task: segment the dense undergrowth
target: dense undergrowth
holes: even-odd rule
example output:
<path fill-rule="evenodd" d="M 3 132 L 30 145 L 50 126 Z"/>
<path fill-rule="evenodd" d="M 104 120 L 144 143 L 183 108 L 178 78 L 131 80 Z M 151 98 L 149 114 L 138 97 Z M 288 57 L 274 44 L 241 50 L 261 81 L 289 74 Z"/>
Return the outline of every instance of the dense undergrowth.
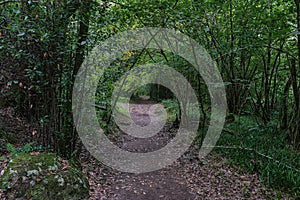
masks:
<path fill-rule="evenodd" d="M 283 192 L 287 192 L 291 194 L 296 198 L 300 198 L 300 153 L 293 149 L 288 143 L 286 138 L 287 133 L 277 128 L 277 124 L 275 119 L 266 125 L 265 126 L 259 125 L 257 120 L 249 114 L 244 116 L 235 116 L 235 121 L 226 124 L 214 151 L 215 152 L 227 158 L 229 164 L 242 171 L 246 171 L 252 173 L 257 173 L 259 177 L 264 183 L 267 186 Z M 178 113 L 178 104 L 171 100 L 166 100 L 161 102 L 167 109 L 169 121 L 173 121 Z M 201 140 L 201 136 L 199 136 L 199 140 Z"/>
<path fill-rule="evenodd" d="M 297 199 L 300 198 L 300 153 L 292 149 L 292 148 L 287 142 L 285 132 L 280 130 L 273 126 L 262 127 L 257 125 L 255 121 L 249 116 L 242 116 L 233 123 L 226 125 L 226 129 L 232 130 L 229 132 L 223 132 L 219 140 L 215 151 L 225 156 L 231 164 L 239 167 L 244 170 L 258 174 L 261 180 L 269 187 L 295 195 Z"/>

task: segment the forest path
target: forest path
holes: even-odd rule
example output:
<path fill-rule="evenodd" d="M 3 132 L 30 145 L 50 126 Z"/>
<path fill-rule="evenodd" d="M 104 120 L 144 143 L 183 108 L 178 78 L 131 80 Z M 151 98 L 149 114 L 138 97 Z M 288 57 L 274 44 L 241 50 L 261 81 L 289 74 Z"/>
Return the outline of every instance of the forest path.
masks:
<path fill-rule="evenodd" d="M 87 176 L 91 185 L 90 196 L 91 200 L 162 200 L 183 200 L 206 199 L 266 199 L 267 195 L 269 199 L 275 199 L 276 193 L 265 188 L 258 178 L 256 174 L 252 174 L 244 173 L 239 170 L 228 167 L 225 159 L 213 153 L 206 157 L 204 161 L 200 163 L 197 157 L 198 149 L 196 145 L 192 145 L 189 150 L 179 159 L 170 166 L 156 171 L 140 174 L 123 173 L 104 166 L 94 159 L 83 159 L 83 171 Z M 132 137 L 126 134 L 120 134 L 115 144 L 125 150 L 133 152 L 145 152 L 154 151 L 166 145 L 177 131 L 171 126 L 166 125 L 159 133 L 150 138 L 143 139 Z M 145 125 L 149 123 L 149 117 L 146 113 L 155 102 L 144 100 L 130 105 L 130 113 L 132 118 L 136 124 Z"/>

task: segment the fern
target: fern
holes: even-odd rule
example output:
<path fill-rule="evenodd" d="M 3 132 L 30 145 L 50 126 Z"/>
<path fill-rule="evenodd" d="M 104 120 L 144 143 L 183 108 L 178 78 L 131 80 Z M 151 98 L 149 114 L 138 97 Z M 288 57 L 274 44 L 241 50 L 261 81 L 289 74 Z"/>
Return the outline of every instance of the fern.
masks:
<path fill-rule="evenodd" d="M 6 145 L 7 149 L 9 153 L 12 157 L 16 155 L 18 151 L 18 150 L 14 145 L 9 143 L 9 144 Z"/>

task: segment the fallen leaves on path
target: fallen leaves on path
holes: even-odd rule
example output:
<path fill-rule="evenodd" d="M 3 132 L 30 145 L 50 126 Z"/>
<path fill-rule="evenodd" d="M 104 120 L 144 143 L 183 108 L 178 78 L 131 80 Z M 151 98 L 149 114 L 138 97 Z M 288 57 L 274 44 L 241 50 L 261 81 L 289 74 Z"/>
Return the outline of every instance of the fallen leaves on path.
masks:
<path fill-rule="evenodd" d="M 179 159 L 170 166 L 160 170 L 141 174 L 132 174 L 119 172 L 104 166 L 99 162 L 88 156 L 88 151 L 83 154 L 82 159 L 84 172 L 88 178 L 91 186 L 90 195 L 90 200 L 182 200 L 219 199 L 276 199 L 276 192 L 265 188 L 256 174 L 250 174 L 239 171 L 229 166 L 225 158 L 215 154 L 211 154 L 199 163 L 198 156 L 199 148 L 194 145 Z M 174 135 L 171 128 L 167 127 L 155 136 L 148 139 L 139 139 L 121 133 L 114 143 L 125 150 L 133 152 L 145 152 L 154 151 L 166 145 Z M 139 115 L 149 108 L 150 104 L 142 104 L 134 105 L 131 105 L 131 111 L 132 118 L 143 124 L 148 124 L 148 116 Z M 287 195 L 283 195 L 282 199 L 289 199 Z"/>

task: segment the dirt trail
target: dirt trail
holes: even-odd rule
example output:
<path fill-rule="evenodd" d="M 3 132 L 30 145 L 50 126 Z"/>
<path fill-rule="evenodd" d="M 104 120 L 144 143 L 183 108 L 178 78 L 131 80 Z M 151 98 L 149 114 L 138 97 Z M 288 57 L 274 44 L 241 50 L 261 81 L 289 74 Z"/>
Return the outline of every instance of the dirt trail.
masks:
<path fill-rule="evenodd" d="M 268 198 L 273 199 L 276 197 L 276 193 L 265 188 L 255 174 L 238 173 L 237 170 L 228 167 L 226 163 L 226 159 L 214 154 L 208 155 L 202 163 L 197 158 L 198 149 L 195 145 L 172 165 L 160 170 L 142 174 L 137 174 L 121 173 L 101 165 L 98 161 L 91 159 L 84 161 L 84 171 L 87 175 L 90 181 L 91 187 L 91 199 L 116 200 L 182 200 L 205 199 L 264 199 Z M 135 138 L 125 134 L 121 135 L 116 143 L 122 149 L 133 152 L 145 152 L 154 151 L 165 146 L 174 135 L 176 130 L 169 126 L 165 126 L 158 134 L 150 138 L 144 139 Z M 146 126 L 149 122 L 149 117 L 146 113 L 154 102 L 144 101 L 130 105 L 132 119 L 138 124 Z"/>
<path fill-rule="evenodd" d="M 238 172 L 239 170 L 228 167 L 226 159 L 214 154 L 208 155 L 202 163 L 197 159 L 198 149 L 194 144 L 184 155 L 170 166 L 160 170 L 142 174 L 136 174 L 122 173 L 107 167 L 103 165 L 98 161 L 91 157 L 87 151 L 83 151 L 81 158 L 83 170 L 90 183 L 90 199 L 93 200 L 185 200 L 212 199 L 276 199 L 276 192 L 266 189 L 259 180 L 257 175 Z M 138 139 L 125 134 L 121 134 L 114 143 L 122 149 L 133 152 L 146 152 L 158 150 L 167 144 L 176 133 L 176 129 L 169 123 L 159 133 L 152 137 L 144 139 Z M 155 102 L 149 101 L 141 101 L 130 106 L 131 116 L 135 123 L 144 126 L 150 123 L 150 119 L 147 113 L 149 109 Z M 0 121 L 3 127 L 13 132 L 16 128 L 29 133 L 28 129 L 29 125 L 24 125 L 24 123 L 13 116 L 9 110 L 0 110 Z M 5 169 L 6 162 L 0 162 L 0 169 Z M 0 199 L 4 199 L 4 195 L 0 190 Z M 279 199 L 292 199 L 285 195 Z M 8 141 L 0 141 L 3 145 Z M 19 134 L 24 138 L 25 134 Z M 0 174 L 4 171 L 0 170 Z"/>

